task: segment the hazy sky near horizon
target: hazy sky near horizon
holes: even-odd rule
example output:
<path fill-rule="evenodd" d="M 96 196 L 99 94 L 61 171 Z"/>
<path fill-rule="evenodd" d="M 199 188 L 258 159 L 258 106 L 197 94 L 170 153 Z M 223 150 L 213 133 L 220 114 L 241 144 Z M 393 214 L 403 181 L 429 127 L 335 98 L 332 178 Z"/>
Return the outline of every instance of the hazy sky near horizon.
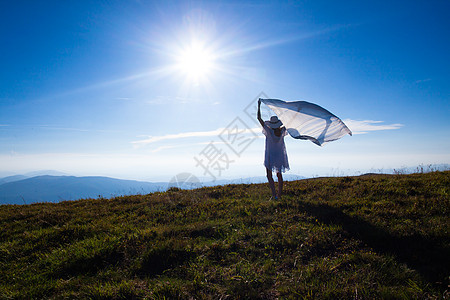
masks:
<path fill-rule="evenodd" d="M 310 101 L 324 107 L 341 118 L 355 134 L 320 147 L 310 142 L 285 137 L 292 174 L 310 176 L 345 175 L 422 165 L 450 163 L 450 68 L 449 1 L 98 1 L 18 1 L 0 1 L 0 176 L 50 169 L 76 175 L 97 175 L 146 180 L 167 180 L 179 173 L 188 172 L 203 179 L 241 178 L 265 174 L 263 163 L 264 139 L 255 117 L 257 97 Z"/>

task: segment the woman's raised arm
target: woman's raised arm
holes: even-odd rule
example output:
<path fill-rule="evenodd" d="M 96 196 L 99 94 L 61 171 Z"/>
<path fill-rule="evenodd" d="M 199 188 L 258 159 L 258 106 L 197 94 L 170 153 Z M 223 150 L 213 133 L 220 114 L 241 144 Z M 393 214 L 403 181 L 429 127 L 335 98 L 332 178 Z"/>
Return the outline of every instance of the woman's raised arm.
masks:
<path fill-rule="evenodd" d="M 261 117 L 260 107 L 261 105 L 261 100 L 259 97 L 258 101 L 258 105 L 257 118 L 260 123 L 263 128 L 264 126 L 264 122 Z"/>

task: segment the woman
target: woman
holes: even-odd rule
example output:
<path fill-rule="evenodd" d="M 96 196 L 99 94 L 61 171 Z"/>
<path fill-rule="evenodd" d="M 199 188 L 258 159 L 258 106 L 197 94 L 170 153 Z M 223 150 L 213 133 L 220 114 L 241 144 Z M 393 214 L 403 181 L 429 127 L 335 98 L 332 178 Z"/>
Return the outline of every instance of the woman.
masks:
<path fill-rule="evenodd" d="M 289 166 L 286 149 L 284 141 L 284 137 L 287 135 L 287 131 L 285 127 L 282 127 L 282 123 L 276 116 L 272 116 L 269 121 L 263 121 L 261 117 L 260 107 L 261 105 L 261 101 L 259 98 L 258 103 L 258 107 L 257 118 L 263 129 L 262 133 L 266 136 L 265 147 L 265 158 L 264 163 L 270 188 L 272 193 L 272 198 L 275 199 L 281 198 L 283 183 L 282 172 L 289 170 Z M 273 170 L 276 172 L 278 179 L 278 194 L 276 193 L 274 181 L 272 175 Z"/>

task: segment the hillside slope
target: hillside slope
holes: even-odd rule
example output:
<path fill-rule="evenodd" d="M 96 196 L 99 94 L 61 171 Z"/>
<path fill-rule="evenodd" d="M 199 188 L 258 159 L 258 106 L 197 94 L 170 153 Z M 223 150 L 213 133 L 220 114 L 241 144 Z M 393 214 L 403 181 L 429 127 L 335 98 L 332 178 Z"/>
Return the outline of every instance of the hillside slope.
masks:
<path fill-rule="evenodd" d="M 310 298 L 323 299 L 423 298 L 448 295 L 450 236 L 450 202 L 449 198 L 450 172 L 435 172 L 426 174 L 398 175 L 374 175 L 358 177 L 325 178 L 286 182 L 284 199 L 269 202 L 269 190 L 266 184 L 220 186 L 189 191 L 172 189 L 167 192 L 105 199 L 73 201 L 27 205 L 0 205 L 0 298 L 138 298 L 161 299 L 165 298 L 242 299 Z"/>

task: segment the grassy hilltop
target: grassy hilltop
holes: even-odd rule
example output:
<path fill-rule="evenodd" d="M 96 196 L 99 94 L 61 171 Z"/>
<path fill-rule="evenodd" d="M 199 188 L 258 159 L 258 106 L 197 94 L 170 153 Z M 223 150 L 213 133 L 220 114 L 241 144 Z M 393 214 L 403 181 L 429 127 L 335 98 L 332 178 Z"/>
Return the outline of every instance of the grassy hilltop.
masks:
<path fill-rule="evenodd" d="M 47 203 L 19 206 L 8 205 L 0 206 L 0 299 L 21 298 L 166 299 L 181 298 L 236 299 L 314 298 L 318 299 L 429 298 L 449 297 L 450 253 L 450 198 L 450 171 L 409 175 L 369 175 L 357 177 L 323 178 L 286 182 L 283 200 L 269 201 L 268 185 L 232 185 L 187 191 L 172 189 L 167 192 L 105 199 L 92 199 L 57 203 Z"/>

